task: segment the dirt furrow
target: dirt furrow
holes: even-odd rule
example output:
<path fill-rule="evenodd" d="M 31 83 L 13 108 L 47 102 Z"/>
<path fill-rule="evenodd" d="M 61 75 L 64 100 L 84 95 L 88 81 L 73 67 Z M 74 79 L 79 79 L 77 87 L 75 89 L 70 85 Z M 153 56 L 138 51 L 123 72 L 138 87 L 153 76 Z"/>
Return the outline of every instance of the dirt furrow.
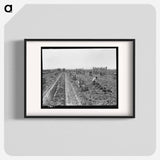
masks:
<path fill-rule="evenodd" d="M 81 103 L 78 97 L 72 84 L 71 83 L 67 74 L 65 74 L 65 93 L 66 97 L 65 95 L 66 99 L 66 105 L 69 105 L 67 106 L 72 105 L 70 106 L 75 105 L 81 105 Z"/>

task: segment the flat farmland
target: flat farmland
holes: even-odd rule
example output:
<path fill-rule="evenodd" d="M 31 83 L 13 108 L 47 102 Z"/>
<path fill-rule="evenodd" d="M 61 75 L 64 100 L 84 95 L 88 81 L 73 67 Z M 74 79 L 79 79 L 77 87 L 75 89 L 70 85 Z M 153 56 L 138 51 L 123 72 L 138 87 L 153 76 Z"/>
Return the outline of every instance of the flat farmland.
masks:
<path fill-rule="evenodd" d="M 117 104 L 117 75 L 116 70 L 110 70 L 103 68 L 99 68 L 101 69 L 87 69 L 89 70 L 81 69 L 77 69 L 67 70 L 63 69 L 56 70 L 58 69 L 52 70 L 44 70 L 42 76 L 42 108 L 48 108 L 65 107 L 66 105 L 66 108 L 70 106 L 79 107 L 84 106 L 82 107 L 103 106 L 116 106 Z"/>

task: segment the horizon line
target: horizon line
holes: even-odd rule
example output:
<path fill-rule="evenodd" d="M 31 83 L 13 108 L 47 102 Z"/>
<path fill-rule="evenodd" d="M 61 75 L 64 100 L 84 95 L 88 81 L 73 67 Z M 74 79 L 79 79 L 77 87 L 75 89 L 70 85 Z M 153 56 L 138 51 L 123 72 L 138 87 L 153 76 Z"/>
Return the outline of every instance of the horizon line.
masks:
<path fill-rule="evenodd" d="M 89 69 L 98 68 L 99 69 L 104 68 L 105 69 L 107 67 L 94 67 L 92 68 L 54 68 L 42 69 L 45 70 L 50 70 L 63 69 L 73 69 L 71 70 L 80 69 Z M 116 68 L 107 68 L 107 70 L 110 69 L 112 69 L 116 70 Z"/>

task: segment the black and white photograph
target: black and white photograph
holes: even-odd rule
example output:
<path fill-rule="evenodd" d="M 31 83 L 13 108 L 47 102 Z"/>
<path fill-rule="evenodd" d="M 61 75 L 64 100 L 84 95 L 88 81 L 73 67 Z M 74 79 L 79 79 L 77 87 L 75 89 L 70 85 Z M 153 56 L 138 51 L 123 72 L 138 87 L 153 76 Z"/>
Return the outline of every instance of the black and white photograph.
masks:
<path fill-rule="evenodd" d="M 42 109 L 79 108 L 118 108 L 118 47 L 41 47 L 41 107 Z"/>

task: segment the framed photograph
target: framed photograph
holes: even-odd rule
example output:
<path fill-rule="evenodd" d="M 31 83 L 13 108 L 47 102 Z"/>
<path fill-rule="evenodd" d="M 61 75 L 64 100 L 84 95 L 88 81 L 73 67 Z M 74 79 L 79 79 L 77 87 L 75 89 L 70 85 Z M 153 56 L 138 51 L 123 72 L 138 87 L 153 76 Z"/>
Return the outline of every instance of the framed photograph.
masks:
<path fill-rule="evenodd" d="M 24 39 L 25 46 L 24 50 L 25 54 L 25 111 L 24 116 L 27 118 L 31 117 L 36 118 L 73 117 L 95 117 L 102 118 L 100 117 L 113 118 L 135 118 L 135 40 L 133 39 Z"/>

